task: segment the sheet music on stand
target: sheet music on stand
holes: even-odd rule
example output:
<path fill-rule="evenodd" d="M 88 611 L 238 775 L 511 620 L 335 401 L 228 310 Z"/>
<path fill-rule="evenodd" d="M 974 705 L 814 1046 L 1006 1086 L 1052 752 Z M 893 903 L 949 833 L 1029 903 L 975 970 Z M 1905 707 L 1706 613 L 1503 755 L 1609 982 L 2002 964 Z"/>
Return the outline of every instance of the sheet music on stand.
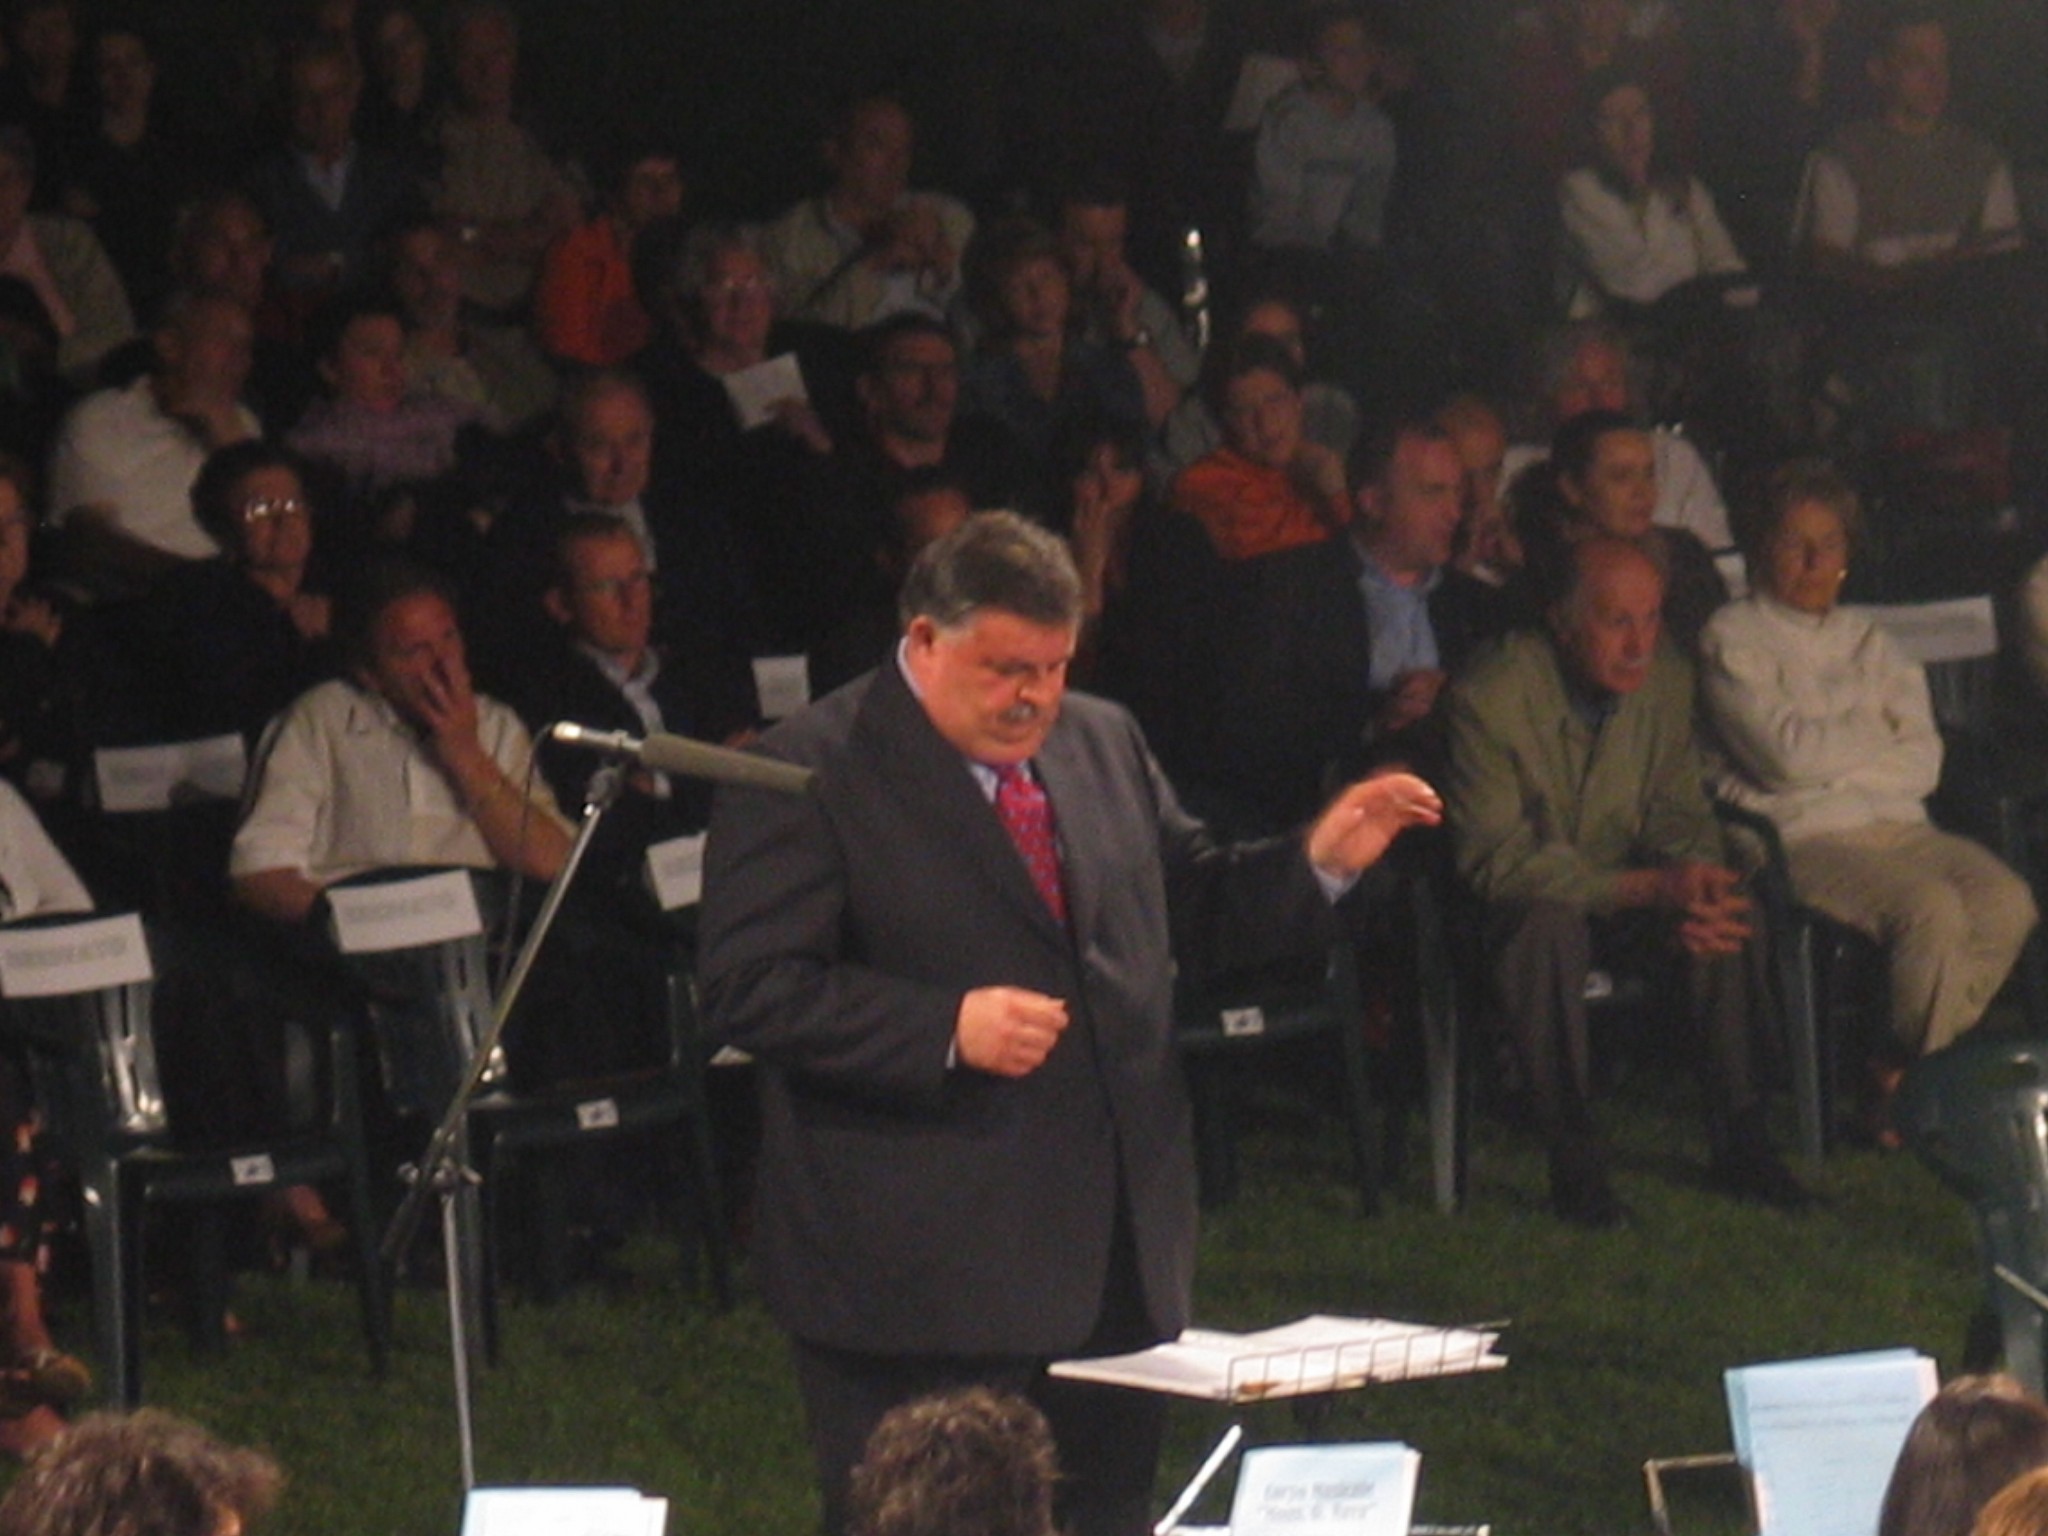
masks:
<path fill-rule="evenodd" d="M 1244 1334 L 1191 1328 L 1170 1342 L 1125 1355 L 1058 1361 L 1048 1368 L 1053 1376 L 1235 1404 L 1352 1390 L 1373 1383 L 1434 1378 L 1503 1368 L 1508 1360 L 1493 1351 L 1501 1335 L 1493 1329 L 1445 1327 L 1384 1319 L 1343 1317 L 1317 1314 L 1275 1328 Z"/>

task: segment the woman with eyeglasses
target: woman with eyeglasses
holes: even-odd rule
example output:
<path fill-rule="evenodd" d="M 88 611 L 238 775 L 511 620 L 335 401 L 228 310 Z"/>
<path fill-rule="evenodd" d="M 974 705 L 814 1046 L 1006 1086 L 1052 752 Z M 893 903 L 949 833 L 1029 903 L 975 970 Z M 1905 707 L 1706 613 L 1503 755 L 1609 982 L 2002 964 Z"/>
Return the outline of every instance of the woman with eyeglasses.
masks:
<path fill-rule="evenodd" d="M 204 463 L 192 489 L 193 516 L 223 551 L 216 559 L 193 563 L 173 574 L 135 613 L 128 648 L 153 710 L 159 739 L 183 740 L 237 731 L 252 744 L 268 720 L 305 689 L 333 674 L 335 666 L 328 642 L 332 604 L 328 595 L 308 580 L 315 548 L 315 516 L 297 456 L 277 446 L 253 439 L 217 451 Z"/>

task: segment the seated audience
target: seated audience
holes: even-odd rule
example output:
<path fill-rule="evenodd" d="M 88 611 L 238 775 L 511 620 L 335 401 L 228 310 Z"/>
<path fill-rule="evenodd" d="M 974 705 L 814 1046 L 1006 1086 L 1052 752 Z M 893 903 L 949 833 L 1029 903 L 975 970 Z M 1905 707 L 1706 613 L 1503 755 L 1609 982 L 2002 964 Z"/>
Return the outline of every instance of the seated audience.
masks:
<path fill-rule="evenodd" d="M 848 1536 L 1056 1536 L 1052 1499 L 1060 1477 L 1055 1444 L 1043 1413 L 1022 1398 L 984 1387 L 970 1387 L 920 1398 L 891 1409 L 878 1423 L 850 1476 Z"/>
<path fill-rule="evenodd" d="M 1571 171 L 1558 188 L 1563 230 L 1562 299 L 1573 317 L 1604 315 L 1625 328 L 1662 378 L 1660 409 L 1686 417 L 1744 467 L 1779 457 L 1784 442 L 1809 430 L 1800 333 L 1768 306 L 1723 224 L 1713 198 L 1698 179 L 1673 166 L 1658 137 L 1654 102 L 1640 77 L 1618 70 L 1601 73 L 1588 83 L 1590 163 Z"/>
<path fill-rule="evenodd" d="M 1342 386 L 1310 375 L 1310 358 L 1302 304 L 1275 291 L 1254 296 L 1237 322 L 1232 338 L 1260 335 L 1276 340 L 1285 348 L 1303 381 L 1300 387 L 1304 437 L 1323 446 L 1343 460 L 1348 460 L 1358 436 L 1360 413 L 1357 403 Z M 1224 431 L 1200 390 L 1189 392 L 1162 427 L 1154 470 L 1168 481 L 1191 463 L 1223 445 Z"/>
<path fill-rule="evenodd" d="M 1174 481 L 1171 498 L 1174 509 L 1195 519 L 1208 533 L 1219 555 L 1226 559 L 1243 559 L 1322 540 L 1349 521 L 1350 511 L 1343 461 L 1329 448 L 1305 436 L 1302 383 L 1292 352 L 1281 342 L 1257 335 L 1243 337 L 1233 346 L 1214 376 L 1212 406 L 1223 427 L 1225 445 L 1190 464 Z"/>
<path fill-rule="evenodd" d="M 538 609 L 556 571 L 555 544 L 567 517 L 595 511 L 627 525 L 639 540 L 649 568 L 661 585 L 655 612 L 655 633 L 666 640 L 709 631 L 750 649 L 760 625 L 742 545 L 718 504 L 690 499 L 674 484 L 654 477 L 659 439 L 654 415 L 643 385 L 629 373 L 602 370 L 579 381 L 563 399 L 552 447 L 557 473 L 512 502 L 489 529 L 482 575 L 471 578 L 477 650 L 497 661 L 523 653 L 534 638 L 530 615 Z"/>
<path fill-rule="evenodd" d="M 316 38 L 296 47 L 288 64 L 288 141 L 261 160 L 252 172 L 249 189 L 264 212 L 274 243 L 273 277 L 301 320 L 334 294 L 364 278 L 375 240 L 419 200 L 411 170 L 401 161 L 356 137 L 355 120 L 361 93 L 361 69 L 352 52 L 336 39 Z"/>
<path fill-rule="evenodd" d="M 1872 434 L 1989 431 L 1996 462 L 2011 454 L 2009 433 L 2017 422 L 2032 432 L 2041 380 L 2040 352 L 2048 337 L 2048 289 L 2038 261 L 2018 254 L 2025 242 L 2012 167 L 2001 150 L 1950 118 L 1949 34 L 1945 8 L 1922 0 L 1909 0 L 1879 12 L 1868 71 L 1878 97 L 1878 115 L 1843 125 L 1810 157 L 1793 241 L 1810 272 L 1831 408 L 1848 410 L 1855 425 Z"/>
<path fill-rule="evenodd" d="M 437 164 L 428 188 L 432 209 L 456 237 L 463 270 L 465 297 L 494 318 L 517 318 L 529 300 L 544 251 L 580 223 L 582 212 L 576 187 L 514 112 L 520 59 L 519 24 L 511 8 L 494 0 L 462 0 L 448 12 L 448 44 L 454 99 L 433 129 L 432 146 Z"/>
<path fill-rule="evenodd" d="M 1056 227 L 1061 256 L 1069 282 L 1077 334 L 1083 341 L 1124 351 L 1145 390 L 1145 419 L 1156 426 L 1170 415 L 1199 378 L 1200 358 L 1183 325 L 1179 311 L 1132 270 L 1128 250 L 1130 216 L 1126 194 L 1103 178 L 1070 184 L 1061 200 Z"/>
<path fill-rule="evenodd" d="M 736 744 L 750 735 L 758 712 L 748 658 L 715 634 L 695 629 L 671 644 L 654 640 L 653 580 L 642 545 L 629 526 L 601 512 L 576 512 L 563 519 L 553 552 L 556 563 L 538 615 L 549 633 L 502 675 L 502 695 L 535 733 L 560 720 L 643 738 L 661 732 Z M 545 958 L 536 980 L 552 1001 L 533 1017 L 568 1012 L 575 1029 L 523 1030 L 513 1044 L 521 1071 L 540 1081 L 587 1079 L 643 1067 L 664 1057 L 660 1006 L 643 981 L 650 940 L 658 952 L 675 942 L 651 896 L 643 868 L 651 845 L 705 829 L 710 809 L 710 784 L 685 776 L 631 768 L 593 753 L 542 739 L 537 759 L 560 807 L 579 810 L 611 784 L 619 793 L 583 857 L 554 955 Z"/>
<path fill-rule="evenodd" d="M 181 562 L 211 558 L 218 548 L 192 515 L 190 489 L 208 453 L 260 433 L 259 422 L 239 398 L 251 366 L 251 322 L 242 304 L 222 293 L 181 295 L 172 302 L 155 336 L 156 370 L 128 386 L 91 393 L 65 418 L 52 451 L 48 483 L 52 525 L 64 531 L 64 573 L 101 599 L 140 593 Z"/>
<path fill-rule="evenodd" d="M 1265 251 L 1300 251 L 1338 255 L 1376 252 L 1383 244 L 1385 210 L 1394 179 L 1396 148 L 1393 125 L 1373 99 L 1381 41 L 1365 9 L 1349 0 L 1324 0 L 1310 8 L 1304 23 L 1300 81 L 1273 98 L 1259 127 L 1250 192 L 1249 230 L 1252 243 Z"/>
<path fill-rule="evenodd" d="M 273 722 L 252 769 L 250 791 L 228 866 L 237 896 L 253 913 L 286 925 L 304 924 L 326 886 L 346 876 L 385 866 L 454 864 L 480 868 L 506 867 L 537 880 L 553 879 L 569 850 L 569 831 L 544 780 L 527 787 L 531 740 L 511 708 L 474 691 L 453 605 L 436 579 L 418 567 L 386 563 L 366 573 L 337 616 L 335 641 L 346 675 L 306 691 Z"/>
<path fill-rule="evenodd" d="M 965 206 L 942 192 L 910 190 L 915 130 L 906 109 L 887 96 L 865 96 L 850 102 L 834 121 L 822 148 L 833 182 L 823 194 L 797 203 L 764 231 L 764 248 L 789 315 L 857 331 L 904 310 L 943 318 L 960 285 L 960 259 L 973 233 L 974 221 Z"/>
<path fill-rule="evenodd" d="M 43 1316 L 41 1276 L 48 1264 L 47 1243 L 57 1219 L 40 1198 L 58 1185 L 46 1151 L 39 1143 L 37 1121 L 25 1073 L 9 1054 L 0 1051 L 0 1453 L 21 1457 L 58 1437 L 67 1429 L 60 1412 L 89 1393 L 93 1379 L 82 1362 L 56 1348 Z M 0 922 L 48 914 L 89 913 L 93 901 L 16 789 L 0 780 Z M 0 1529 L 17 1530 L 0 1519 Z"/>
<path fill-rule="evenodd" d="M 565 516 L 554 544 L 555 567 L 541 606 L 554 632 L 531 663 L 505 678 L 504 692 L 533 730 L 562 719 L 640 735 L 662 732 L 730 742 L 750 732 L 757 716 L 747 657 L 723 645 L 718 635 L 698 632 L 690 649 L 655 640 L 654 575 L 632 527 L 605 512 L 579 511 Z M 552 744 L 542 745 L 541 765 L 562 804 L 581 803 L 592 762 Z M 670 805 L 685 821 L 676 830 L 699 830 L 703 823 L 708 786 L 671 785 L 655 774 L 632 788 Z"/>
<path fill-rule="evenodd" d="M 555 405 L 559 391 L 558 380 L 524 328 L 487 317 L 464 297 L 460 247 L 456 237 L 432 219 L 401 221 L 388 238 L 388 285 L 396 295 L 406 323 L 405 357 L 412 386 L 420 393 L 476 409 L 482 422 L 494 431 L 513 432 L 529 427 Z"/>
<path fill-rule="evenodd" d="M 1900 1450 L 1885 1493 L 1876 1536 L 1969 1536 L 1980 1514 L 1995 1495 L 2029 1471 L 2048 1465 L 2048 1407 L 2026 1393 L 2016 1379 L 2001 1375 L 1965 1375 L 1949 1381 L 1917 1415 Z"/>
<path fill-rule="evenodd" d="M 207 193 L 180 209 L 173 231 L 169 258 L 175 293 L 223 295 L 241 305 L 251 318 L 254 333 L 253 356 L 243 396 L 261 421 L 279 427 L 297 420 L 316 393 L 317 379 L 299 341 L 303 319 L 270 293 L 270 273 L 275 247 L 260 210 L 246 194 L 231 189 Z M 109 383 L 147 370 L 151 361 L 147 338 L 125 350 L 138 353 L 134 366 L 117 371 L 112 357 L 105 368 Z"/>
<path fill-rule="evenodd" d="M 1872 619 L 1837 606 L 1859 521 L 1856 492 L 1825 464 L 1807 460 L 1783 467 L 1770 482 L 1755 537 L 1754 594 L 1714 615 L 1702 641 L 1702 684 L 1714 728 L 1730 759 L 1722 792 L 1770 816 L 1781 832 L 1798 899 L 1885 944 L 1889 954 L 1891 1026 L 1898 1051 L 1917 1055 L 1940 1050 L 1976 1024 L 2009 973 L 2037 917 L 2026 883 L 1979 844 L 1932 827 L 1923 804 L 1940 777 L 1943 753 L 1924 674 Z"/>
<path fill-rule="evenodd" d="M 831 558 L 834 551 L 852 552 L 848 536 L 833 526 L 838 496 L 832 460 L 834 437 L 823 416 L 821 395 L 850 370 L 813 347 L 821 328 L 781 326 L 776 319 L 776 292 L 754 232 L 743 226 L 713 221 L 690 231 L 673 261 L 671 312 L 657 339 L 633 360 L 656 416 L 653 480 L 734 532 L 772 644 L 805 649 L 817 635 L 810 629 L 822 585 L 840 583 L 847 573 Z M 782 398 L 741 407 L 759 373 L 777 360 L 794 366 L 794 380 L 776 378 Z"/>
<path fill-rule="evenodd" d="M 1049 466 L 1058 440 L 1083 420 L 1109 420 L 1147 427 L 1147 401 L 1139 376 L 1122 350 L 1089 343 L 1070 334 L 1071 294 L 1057 243 L 1049 231 L 1031 219 L 1012 218 L 987 226 L 979 233 L 967 256 L 969 296 L 983 324 L 983 342 L 966 366 L 961 395 L 962 415 L 995 421 L 1007 433 L 1021 461 L 1040 468 L 1017 507 L 1043 522 L 1051 519 L 1064 495 Z"/>
<path fill-rule="evenodd" d="M 148 721 L 125 661 L 99 626 L 29 567 L 34 527 L 33 474 L 23 462 L 0 452 L 0 776 L 27 795 L 60 843 L 79 856 L 97 819 L 81 805 L 93 747 L 147 739 Z"/>
<path fill-rule="evenodd" d="M 1470 393 L 1455 396 L 1438 408 L 1434 420 L 1448 435 L 1462 467 L 1461 515 L 1451 563 L 1454 568 L 1493 587 L 1503 587 L 1522 564 L 1522 547 L 1510 516 L 1510 503 L 1505 491 L 1506 432 L 1498 411 L 1482 397 Z"/>
<path fill-rule="evenodd" d="M 1357 509 L 1346 535 L 1232 562 L 1219 576 L 1184 589 L 1179 645 L 1201 657 L 1196 671 L 1180 666 L 1193 691 L 1177 702 L 1182 718 L 1167 733 L 1178 785 L 1236 832 L 1278 832 L 1314 814 L 1332 785 L 1372 767 L 1398 763 L 1428 777 L 1443 769 L 1441 692 L 1477 642 L 1497 628 L 1495 593 L 1447 568 L 1459 516 L 1462 472 L 1446 434 L 1423 418 L 1399 420 L 1370 435 L 1355 458 Z"/>
<path fill-rule="evenodd" d="M 1654 438 L 1629 417 L 1613 412 L 1587 411 L 1559 426 L 1541 484 L 1530 487 L 1517 511 L 1517 522 L 1532 566 L 1546 557 L 1555 558 L 1558 543 L 1604 534 L 1637 544 L 1657 565 L 1664 580 L 1662 630 L 1686 656 L 1697 656 L 1699 634 L 1712 614 L 1729 600 L 1726 584 L 1704 544 L 1686 529 L 1659 527 L 1652 520 L 1657 498 Z"/>
<path fill-rule="evenodd" d="M 267 722 L 300 694 L 335 671 L 330 650 L 331 598 L 306 582 L 315 552 L 316 513 L 294 454 L 259 440 L 219 449 L 204 464 L 191 490 L 194 516 L 222 551 L 217 557 L 178 568 L 122 621 L 158 740 L 178 741 L 238 731 L 252 748 Z"/>
<path fill-rule="evenodd" d="M 1665 960 L 1674 944 L 1684 957 L 1671 1021 L 1703 1083 L 1714 1183 L 1736 1196 L 1796 1209 L 1808 1197 L 1771 1147 L 1750 1051 L 1745 949 L 1751 932 L 1747 905 L 1703 789 L 1690 667 L 1659 639 L 1664 581 L 1655 563 L 1633 543 L 1598 533 L 1575 544 L 1545 607 L 1546 628 L 1515 634 L 1475 661 L 1451 689 L 1447 705 L 1450 768 L 1445 799 L 1457 870 L 1481 904 L 1485 951 L 1496 1003 L 1507 1023 L 1535 1127 L 1549 1145 L 1551 1205 L 1564 1220 L 1592 1227 L 1618 1226 L 1628 1217 L 1609 1180 L 1609 1155 L 1593 1116 L 1585 983 L 1591 966 L 1629 952 Z"/>
<path fill-rule="evenodd" d="M 841 574 L 859 592 L 834 630 L 809 651 L 809 678 L 814 696 L 820 697 L 891 659 L 902 632 L 896 597 L 919 551 L 954 530 L 975 510 L 965 487 L 941 466 L 928 466 L 906 474 L 884 529 L 875 541 L 867 562 Z"/>
<path fill-rule="evenodd" d="M 1566 303 L 1572 317 L 1583 318 L 1609 306 L 1642 310 L 1701 280 L 1746 274 L 1745 262 L 1722 223 L 1713 198 L 1698 179 L 1673 169 L 1659 141 L 1653 100 L 1642 81 L 1629 73 L 1610 69 L 1587 81 L 1591 161 L 1569 172 L 1558 186 L 1564 241 Z"/>
<path fill-rule="evenodd" d="M 0 274 L 21 278 L 34 289 L 58 335 L 58 370 L 75 385 L 90 385 L 103 358 L 132 335 L 135 328 L 130 302 L 115 268 L 89 226 L 68 214 L 29 211 L 39 177 L 36 145 L 25 130 L 0 121 Z"/>
<path fill-rule="evenodd" d="M 651 321 L 635 290 L 631 257 L 636 237 L 656 221 L 680 216 L 685 190 L 678 156 L 673 149 L 652 143 L 619 150 L 603 190 L 603 204 L 596 216 L 561 237 L 544 256 L 534 299 L 536 336 L 547 354 L 563 365 L 603 368 L 623 364 L 651 340 Z"/>
<path fill-rule="evenodd" d="M 1974 258 L 2016 249 L 2022 239 L 2011 166 L 1998 149 L 1948 118 L 1950 77 L 1948 29 L 1941 10 L 1929 3 L 1894 6 L 1881 16 L 1867 70 L 1879 96 L 1879 115 L 1844 125 L 1810 158 L 1796 236 L 1818 275 L 1870 290 L 1895 289 L 1918 279 L 1938 276 Z"/>
<path fill-rule="evenodd" d="M 1686 84 L 1686 63 L 1669 6 L 1620 0 L 1538 0 L 1514 18 L 1509 29 L 1504 87 L 1509 154 L 1548 190 L 1570 169 L 1577 126 L 1586 120 L 1588 83 L 1600 70 L 1619 66 L 1641 75 L 1664 108 L 1674 148 L 1690 149 L 1693 116 Z"/>
<path fill-rule="evenodd" d="M 961 377 L 957 342 L 943 323 L 908 313 L 879 323 L 863 334 L 864 356 L 855 389 L 860 418 L 858 429 L 838 445 L 833 460 L 839 483 L 831 542 L 812 553 L 811 583 L 844 587 L 832 573 L 849 568 L 837 555 L 850 545 L 856 566 L 862 551 L 885 539 L 893 509 L 910 475 L 936 467 L 963 487 L 975 508 L 1007 507 L 1017 501 L 1036 467 L 1022 464 L 1009 436 L 991 420 L 958 416 Z"/>
<path fill-rule="evenodd" d="M 1603 323 L 1587 321 L 1557 328 L 1543 336 L 1537 352 L 1533 430 L 1546 440 L 1567 420 L 1589 410 L 1632 413 L 1638 409 L 1628 346 L 1619 333 Z M 1658 526 L 1687 529 L 1714 553 L 1734 547 L 1724 499 L 1699 451 L 1680 431 L 1654 426 L 1650 432 L 1658 494 L 1652 519 Z M 1530 466 L 1546 458 L 1547 447 L 1524 441 L 1509 447 L 1503 461 L 1503 483 L 1511 487 Z"/>
<path fill-rule="evenodd" d="M 284 1479 L 276 1463 L 258 1451 L 226 1446 L 192 1423 L 157 1409 L 141 1409 L 129 1414 L 98 1413 L 83 1420 L 19 1476 L 0 1505 L 0 1527 L 15 1536 L 205 1536 L 247 1536 L 275 1504 Z"/>
<path fill-rule="evenodd" d="M 63 190 L 64 208 L 90 225 L 117 272 L 135 314 L 154 316 L 173 287 L 165 238 L 200 179 L 192 138 L 165 127 L 156 99 L 158 64 L 154 45 L 142 27 L 126 22 L 101 28 L 91 48 L 98 102 L 92 133 L 80 142 Z"/>
<path fill-rule="evenodd" d="M 1083 38 L 1072 90 L 1060 128 L 1074 164 L 1110 167 L 1130 191 L 1134 263 L 1155 285 L 1172 283 L 1188 227 L 1236 230 L 1242 217 L 1245 168 L 1241 134 L 1224 135 L 1225 117 L 1260 28 L 1242 8 L 1205 0 L 1141 0 L 1103 10 Z"/>
<path fill-rule="evenodd" d="M 28 134 L 48 178 L 44 205 L 55 205 L 57 189 L 65 183 L 70 153 L 89 130 L 88 83 L 80 66 L 81 28 L 76 0 L 22 0 L 9 8 L 4 36 L 0 38 L 0 123 L 18 125 Z"/>
<path fill-rule="evenodd" d="M 336 473 L 344 487 L 346 506 L 340 509 L 352 524 L 381 517 L 387 492 L 436 480 L 457 467 L 461 433 L 484 423 L 479 408 L 411 390 L 406 362 L 404 321 L 395 294 L 369 293 L 337 300 L 321 318 L 313 340 L 318 369 L 328 394 L 312 406 L 286 438 L 294 452 Z M 402 542 L 409 530 L 394 526 L 378 530 L 386 542 Z"/>
<path fill-rule="evenodd" d="M 1701 90 L 1703 165 L 1722 194 L 1723 210 L 1739 245 L 1768 277 L 1784 270 L 1787 231 L 1791 229 L 1807 156 L 1851 113 L 1865 86 L 1852 8 L 1841 0 L 1774 0 L 1745 14 L 1731 8 L 1719 47 L 1699 60 L 1717 76 Z"/>
<path fill-rule="evenodd" d="M 388 0 L 374 9 L 368 26 L 367 89 L 362 111 L 362 136 L 418 168 L 430 166 L 429 136 L 431 124 L 443 104 L 445 88 L 431 37 L 417 7 L 400 0 Z"/>

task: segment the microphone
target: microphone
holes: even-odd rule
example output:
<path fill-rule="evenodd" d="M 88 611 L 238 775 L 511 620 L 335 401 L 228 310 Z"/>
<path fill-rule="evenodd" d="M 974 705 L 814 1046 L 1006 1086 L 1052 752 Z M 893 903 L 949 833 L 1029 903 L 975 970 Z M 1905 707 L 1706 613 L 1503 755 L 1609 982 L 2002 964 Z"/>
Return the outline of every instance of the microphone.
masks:
<path fill-rule="evenodd" d="M 656 731 L 641 739 L 624 732 L 599 730 L 565 721 L 553 724 L 546 734 L 551 741 L 629 759 L 644 768 L 706 781 L 789 794 L 804 794 L 814 777 L 812 770 L 751 753 L 725 748 L 670 733 Z"/>

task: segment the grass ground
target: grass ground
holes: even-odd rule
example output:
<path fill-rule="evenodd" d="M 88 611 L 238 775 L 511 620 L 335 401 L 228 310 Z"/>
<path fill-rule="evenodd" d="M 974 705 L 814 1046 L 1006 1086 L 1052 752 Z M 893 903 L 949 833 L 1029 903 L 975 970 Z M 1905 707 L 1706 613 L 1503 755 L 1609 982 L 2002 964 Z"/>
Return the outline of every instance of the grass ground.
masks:
<path fill-rule="evenodd" d="M 1828 1204 L 1799 1217 L 1732 1204 L 1700 1187 L 1704 1152 L 1696 1120 L 1679 1103 L 1610 1104 L 1606 1113 L 1622 1156 L 1616 1183 L 1638 1220 L 1620 1233 L 1567 1230 L 1543 1213 L 1543 1162 L 1523 1138 L 1486 1123 L 1476 1133 L 1470 1209 L 1449 1219 L 1429 1211 L 1416 1169 L 1373 1220 L 1359 1218 L 1335 1128 L 1278 1099 L 1262 1103 L 1245 1150 L 1241 1197 L 1205 1221 L 1197 1319 L 1219 1327 L 1263 1326 L 1319 1309 L 1457 1323 L 1509 1317 L 1507 1370 L 1479 1377 L 1381 1387 L 1340 1399 L 1325 1432 L 1332 1438 L 1402 1438 L 1424 1452 L 1418 1519 L 1548 1536 L 1647 1530 L 1639 1465 L 1645 1457 L 1727 1448 L 1720 1371 L 1735 1363 L 1888 1345 L 1916 1346 L 1952 1373 L 1979 1281 L 1967 1212 L 1909 1157 L 1837 1152 L 1814 1180 Z M 671 1242 L 650 1234 L 628 1247 L 622 1282 L 582 1288 L 551 1309 L 507 1303 L 504 1361 L 478 1388 L 476 1439 L 483 1482 L 620 1482 L 669 1497 L 673 1536 L 808 1536 L 815 1520 L 792 1382 L 777 1334 L 752 1296 L 723 1316 L 682 1287 Z M 440 1293 L 412 1288 L 399 1297 L 394 1367 L 382 1383 L 368 1378 L 349 1286 L 257 1277 L 245 1281 L 236 1303 L 247 1330 L 223 1358 L 197 1355 L 167 1319 L 153 1322 L 145 1353 L 147 1399 L 272 1450 L 293 1476 L 275 1536 L 454 1536 L 460 1472 Z M 1161 1484 L 1178 1484 L 1227 1421 L 1224 1409 L 1177 1406 Z M 1251 1442 L 1298 1439 L 1288 1408 L 1269 1403 L 1243 1415 Z M 79 1301 L 59 1319 L 68 1339 L 90 1333 Z M 1196 1513 L 1223 1520 L 1229 1479 Z"/>

